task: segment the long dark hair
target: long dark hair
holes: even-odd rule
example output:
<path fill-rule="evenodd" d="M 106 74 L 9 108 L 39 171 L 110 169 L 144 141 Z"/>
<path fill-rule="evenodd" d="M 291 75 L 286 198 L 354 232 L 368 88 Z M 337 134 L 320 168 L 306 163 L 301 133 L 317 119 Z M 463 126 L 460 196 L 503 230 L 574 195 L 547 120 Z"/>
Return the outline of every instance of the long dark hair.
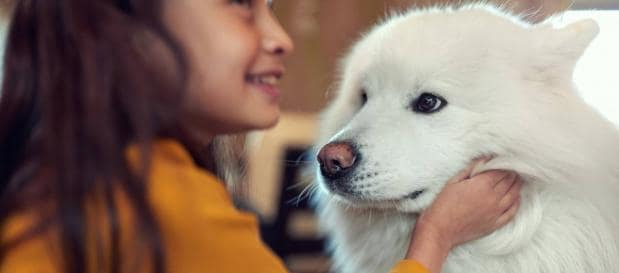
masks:
<path fill-rule="evenodd" d="M 138 239 L 146 243 L 154 272 L 164 271 L 164 251 L 157 223 L 146 198 L 149 148 L 153 138 L 177 129 L 180 112 L 180 94 L 185 86 L 186 67 L 182 51 L 162 22 L 162 3 L 158 0 L 18 0 L 14 6 L 7 39 L 2 89 L 0 95 L 0 220 L 4 224 L 11 215 L 36 208 L 40 221 L 21 236 L 0 246 L 0 258 L 21 241 L 52 227 L 59 234 L 64 272 L 73 273 L 87 272 L 92 266 L 89 262 L 91 245 L 87 244 L 90 227 L 86 214 L 88 200 L 104 200 L 109 247 L 96 246 L 101 250 L 110 251 L 97 264 L 104 262 L 109 272 L 120 272 L 121 258 L 117 201 L 118 190 L 127 196 L 134 214 Z M 140 167 L 132 168 L 125 154 L 129 143 L 140 143 Z"/>

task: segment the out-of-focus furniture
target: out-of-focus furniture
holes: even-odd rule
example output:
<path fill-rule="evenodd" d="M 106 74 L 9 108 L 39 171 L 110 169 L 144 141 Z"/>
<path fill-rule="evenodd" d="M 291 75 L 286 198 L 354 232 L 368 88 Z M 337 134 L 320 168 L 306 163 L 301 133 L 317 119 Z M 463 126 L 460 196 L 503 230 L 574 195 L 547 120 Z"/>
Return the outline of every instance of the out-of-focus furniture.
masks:
<path fill-rule="evenodd" d="M 327 272 L 329 267 L 329 260 L 324 253 L 324 236 L 319 232 L 313 209 L 310 204 L 307 194 L 310 181 L 303 178 L 303 173 L 314 158 L 310 148 L 317 130 L 315 116 L 310 114 L 284 113 L 276 127 L 271 130 L 253 133 L 246 138 L 247 180 L 247 190 L 248 202 L 252 209 L 257 212 L 261 220 L 261 232 L 263 240 L 271 247 L 278 256 L 282 257 L 292 272 L 303 273 Z"/>

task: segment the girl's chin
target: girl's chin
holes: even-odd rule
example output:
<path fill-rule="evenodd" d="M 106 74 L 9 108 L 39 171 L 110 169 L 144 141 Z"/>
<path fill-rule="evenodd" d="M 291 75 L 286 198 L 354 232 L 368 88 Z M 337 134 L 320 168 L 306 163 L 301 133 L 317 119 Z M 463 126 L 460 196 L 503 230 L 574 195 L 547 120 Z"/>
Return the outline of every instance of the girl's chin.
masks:
<path fill-rule="evenodd" d="M 269 112 L 265 112 L 261 113 L 253 112 L 256 113 L 247 117 L 244 122 L 241 122 L 242 126 L 234 126 L 237 128 L 229 128 L 235 131 L 234 133 L 243 133 L 248 131 L 259 130 L 267 130 L 275 127 L 278 123 L 280 116 L 279 109 Z"/>
<path fill-rule="evenodd" d="M 256 110 L 252 112 L 243 114 L 242 116 L 237 116 L 235 120 L 229 120 L 226 122 L 207 122 L 211 125 L 216 124 L 214 130 L 213 130 L 216 135 L 225 134 L 240 134 L 256 130 L 267 130 L 276 126 L 279 120 L 280 116 L 279 108 L 275 109 L 269 109 L 272 111 L 258 111 Z"/>
<path fill-rule="evenodd" d="M 277 114 L 269 117 L 265 117 L 264 119 L 259 122 L 256 122 L 254 130 L 265 130 L 270 129 L 276 126 L 279 120 L 280 115 L 279 112 Z"/>

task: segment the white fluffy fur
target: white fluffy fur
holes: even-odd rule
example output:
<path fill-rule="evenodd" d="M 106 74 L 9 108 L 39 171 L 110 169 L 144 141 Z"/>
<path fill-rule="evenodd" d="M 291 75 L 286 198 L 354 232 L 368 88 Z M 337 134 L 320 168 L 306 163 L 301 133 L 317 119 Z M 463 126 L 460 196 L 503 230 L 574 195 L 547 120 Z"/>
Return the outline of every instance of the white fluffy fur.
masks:
<path fill-rule="evenodd" d="M 374 28 L 353 47 L 344 62 L 338 93 L 323 115 L 317 148 L 333 140 L 351 140 L 358 144 L 363 157 L 355 172 L 373 174 L 356 182 L 355 189 L 364 201 L 354 200 L 328 192 L 317 170 L 318 198 L 322 226 L 330 233 L 336 271 L 344 273 L 386 273 L 405 253 L 416 215 L 430 204 L 445 183 L 473 159 L 483 155 L 491 155 L 495 158 L 475 171 L 506 169 L 517 171 L 526 182 L 522 192 L 522 204 L 518 214 L 512 222 L 490 235 L 454 248 L 442 272 L 475 273 L 600 273 L 619 272 L 619 131 L 580 99 L 572 82 L 573 66 L 599 30 L 596 23 L 588 19 L 558 29 L 548 22 L 532 26 L 498 9 L 483 4 L 459 8 L 435 8 L 395 15 Z M 414 113 L 406 106 L 422 92 L 433 92 L 445 98 L 449 103 L 442 111 L 429 115 Z M 397 199 L 417 189 L 427 190 L 417 199 Z M 361 107 L 361 89 L 367 91 L 368 101 Z"/>

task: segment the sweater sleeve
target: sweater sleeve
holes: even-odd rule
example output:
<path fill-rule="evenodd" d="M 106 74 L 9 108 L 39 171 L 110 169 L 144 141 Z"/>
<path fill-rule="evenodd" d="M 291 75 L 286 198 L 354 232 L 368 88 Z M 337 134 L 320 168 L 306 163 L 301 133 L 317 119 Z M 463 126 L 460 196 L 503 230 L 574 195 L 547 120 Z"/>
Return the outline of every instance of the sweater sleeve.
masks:
<path fill-rule="evenodd" d="M 413 260 L 406 259 L 401 261 L 392 269 L 390 273 L 429 273 L 429 272 L 424 266 L 417 262 Z"/>
<path fill-rule="evenodd" d="M 56 241 L 56 239 L 49 231 L 38 235 L 34 239 L 22 240 L 19 244 L 15 244 L 3 255 L 0 265 L 0 273 L 58 273 L 57 266 L 54 261 L 58 252 L 49 242 Z M 28 231 L 33 224 L 36 217 L 28 213 L 24 213 L 16 216 L 13 216 L 6 220 L 2 230 L 1 239 L 3 245 L 10 245 Z"/>

